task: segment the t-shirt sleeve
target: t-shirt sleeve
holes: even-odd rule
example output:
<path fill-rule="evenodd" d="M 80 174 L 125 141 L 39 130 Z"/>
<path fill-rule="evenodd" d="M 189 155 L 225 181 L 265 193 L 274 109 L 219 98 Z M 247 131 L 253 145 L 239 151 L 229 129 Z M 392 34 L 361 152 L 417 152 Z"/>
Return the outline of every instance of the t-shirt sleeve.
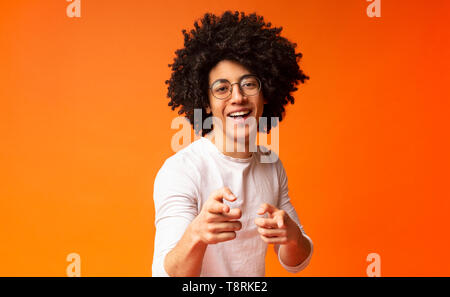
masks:
<path fill-rule="evenodd" d="M 173 160 L 167 160 L 155 178 L 153 195 L 155 207 L 155 225 L 156 229 L 154 247 L 154 252 L 152 268 L 152 276 L 169 276 L 164 268 L 164 259 L 168 252 L 173 249 L 184 233 L 186 229 L 191 222 L 198 214 L 197 203 L 197 192 L 193 178 L 192 173 L 184 169 L 182 164 Z"/>
<path fill-rule="evenodd" d="M 279 159 L 276 163 L 278 177 L 279 179 L 279 203 L 278 208 L 286 211 L 290 218 L 296 222 L 300 229 L 304 237 L 310 242 L 311 248 L 310 254 L 308 256 L 303 262 L 296 266 L 289 266 L 283 263 L 280 257 L 280 252 L 279 245 L 274 245 L 280 263 L 287 271 L 292 273 L 296 273 L 304 269 L 309 263 L 312 256 L 313 250 L 313 244 L 310 238 L 305 232 L 301 224 L 296 211 L 291 202 L 288 191 L 288 181 L 286 173 L 284 167 Z"/>

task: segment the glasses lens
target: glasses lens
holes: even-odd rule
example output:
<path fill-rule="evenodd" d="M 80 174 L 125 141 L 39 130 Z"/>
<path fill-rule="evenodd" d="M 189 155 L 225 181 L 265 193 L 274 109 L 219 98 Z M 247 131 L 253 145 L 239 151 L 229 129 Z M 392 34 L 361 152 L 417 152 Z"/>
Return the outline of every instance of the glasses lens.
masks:
<path fill-rule="evenodd" d="M 258 93 L 260 89 L 260 83 L 256 76 L 247 76 L 243 78 L 240 85 L 241 85 L 241 89 L 243 90 L 244 94 L 250 96 L 258 94 Z"/>
<path fill-rule="evenodd" d="M 256 76 L 252 75 L 246 75 L 241 79 L 240 83 L 240 88 L 244 95 L 249 96 L 253 96 L 258 94 L 261 88 L 261 85 L 259 80 Z M 218 99 L 227 99 L 232 92 L 232 84 L 227 80 L 217 80 L 211 87 L 211 91 L 214 97 Z"/>
<path fill-rule="evenodd" d="M 225 81 L 218 81 L 215 83 L 213 85 L 211 89 L 214 96 L 219 99 L 223 99 L 229 96 L 230 92 L 231 86 L 229 82 L 224 80 Z"/>

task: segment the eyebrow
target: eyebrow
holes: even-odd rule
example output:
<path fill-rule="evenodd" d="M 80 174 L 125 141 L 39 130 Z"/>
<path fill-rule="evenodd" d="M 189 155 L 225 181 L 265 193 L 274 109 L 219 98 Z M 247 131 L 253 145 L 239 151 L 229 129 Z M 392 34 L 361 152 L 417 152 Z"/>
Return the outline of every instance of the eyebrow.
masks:
<path fill-rule="evenodd" d="M 223 78 L 218 78 L 220 79 L 217 79 L 211 83 L 211 86 L 217 83 L 218 82 L 231 82 L 227 79 Z M 240 77 L 239 77 L 238 81 L 239 81 L 243 78 L 247 76 L 255 76 L 257 75 L 250 73 L 246 73 L 248 74 L 245 74 Z"/>

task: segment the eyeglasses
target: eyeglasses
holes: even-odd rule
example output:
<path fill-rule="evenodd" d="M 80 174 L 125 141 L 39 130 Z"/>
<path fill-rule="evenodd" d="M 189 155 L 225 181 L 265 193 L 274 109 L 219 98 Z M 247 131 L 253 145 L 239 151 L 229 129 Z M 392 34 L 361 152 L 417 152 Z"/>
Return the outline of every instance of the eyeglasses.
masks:
<path fill-rule="evenodd" d="M 249 96 L 253 96 L 257 95 L 260 91 L 261 87 L 261 83 L 259 79 L 256 75 L 248 74 L 241 77 L 237 83 L 231 83 L 225 79 L 221 79 L 217 80 L 211 85 L 210 90 L 212 95 L 219 100 L 223 100 L 228 98 L 232 93 L 233 85 L 238 84 L 240 90 L 242 95 Z"/>

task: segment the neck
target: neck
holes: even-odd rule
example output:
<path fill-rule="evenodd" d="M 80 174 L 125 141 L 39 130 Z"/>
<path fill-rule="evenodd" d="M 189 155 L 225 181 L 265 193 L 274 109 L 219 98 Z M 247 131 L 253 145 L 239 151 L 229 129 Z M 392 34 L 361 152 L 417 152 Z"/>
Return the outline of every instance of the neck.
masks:
<path fill-rule="evenodd" d="M 250 137 L 245 137 L 247 138 L 241 140 L 233 139 L 229 137 L 224 133 L 222 131 L 218 132 L 214 130 L 205 136 L 205 137 L 209 139 L 218 149 L 221 152 L 225 155 L 230 157 L 243 159 L 251 157 L 255 149 L 250 149 L 252 148 L 251 143 L 255 143 L 256 139 L 250 139 Z"/>

